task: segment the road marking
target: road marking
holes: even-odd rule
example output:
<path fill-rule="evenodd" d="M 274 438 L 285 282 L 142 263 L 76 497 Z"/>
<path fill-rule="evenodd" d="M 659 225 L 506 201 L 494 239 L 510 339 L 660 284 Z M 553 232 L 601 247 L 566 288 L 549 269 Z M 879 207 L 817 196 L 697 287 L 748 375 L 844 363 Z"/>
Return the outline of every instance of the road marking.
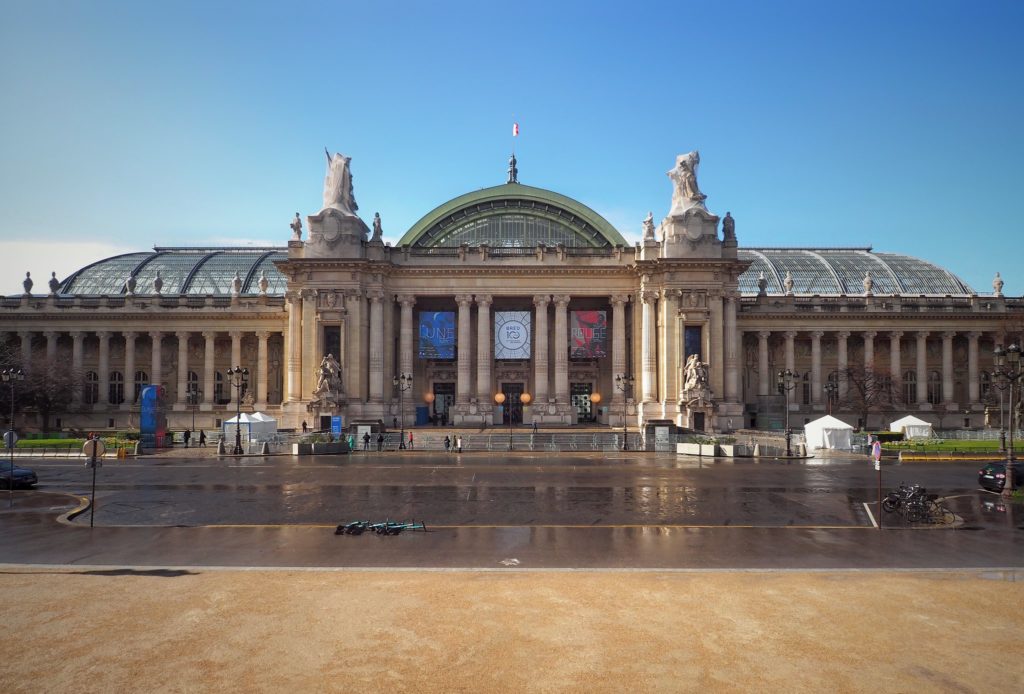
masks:
<path fill-rule="evenodd" d="M 875 528 L 879 527 L 870 508 L 868 502 L 864 502 L 863 505 L 871 521 L 873 527 Z"/>

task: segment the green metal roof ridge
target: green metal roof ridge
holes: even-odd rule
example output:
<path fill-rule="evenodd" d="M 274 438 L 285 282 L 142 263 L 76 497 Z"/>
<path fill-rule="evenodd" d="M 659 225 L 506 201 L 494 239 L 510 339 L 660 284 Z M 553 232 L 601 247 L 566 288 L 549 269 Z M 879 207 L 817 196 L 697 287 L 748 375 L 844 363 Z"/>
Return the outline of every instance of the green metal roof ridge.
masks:
<path fill-rule="evenodd" d="M 482 189 L 459 196 L 435 208 L 426 214 L 407 231 L 398 242 L 398 246 L 414 245 L 417 240 L 440 220 L 464 207 L 491 201 L 505 199 L 534 200 L 542 201 L 562 208 L 585 220 L 612 245 L 629 246 L 627 242 L 615 228 L 597 212 L 580 202 L 555 192 L 517 183 L 509 183 Z"/>

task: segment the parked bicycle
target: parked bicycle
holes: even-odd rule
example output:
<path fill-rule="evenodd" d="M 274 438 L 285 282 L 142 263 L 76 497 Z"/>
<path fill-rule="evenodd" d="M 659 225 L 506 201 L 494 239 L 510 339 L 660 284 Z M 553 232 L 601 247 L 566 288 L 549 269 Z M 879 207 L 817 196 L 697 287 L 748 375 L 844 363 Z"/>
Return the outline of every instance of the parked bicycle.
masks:
<path fill-rule="evenodd" d="M 942 503 L 936 494 L 928 494 L 925 488 L 918 485 L 907 486 L 901 483 L 897 490 L 889 493 L 882 502 L 882 506 L 885 511 L 891 513 L 899 511 L 908 522 L 915 523 L 952 524 L 955 520 L 955 514 Z"/>

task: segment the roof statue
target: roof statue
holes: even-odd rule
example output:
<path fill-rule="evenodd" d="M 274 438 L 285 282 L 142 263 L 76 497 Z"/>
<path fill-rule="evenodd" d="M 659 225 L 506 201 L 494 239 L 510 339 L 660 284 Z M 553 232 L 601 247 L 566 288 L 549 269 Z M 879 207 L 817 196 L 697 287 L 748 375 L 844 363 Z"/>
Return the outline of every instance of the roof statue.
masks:
<path fill-rule="evenodd" d="M 767 294 L 767 288 L 768 282 L 763 272 L 760 272 L 757 280 L 758 292 L 758 296 L 763 296 Z"/>
<path fill-rule="evenodd" d="M 375 212 L 372 227 L 372 234 L 371 241 L 382 241 L 382 223 L 379 212 Z"/>
<path fill-rule="evenodd" d="M 160 295 L 162 291 L 163 282 L 160 271 L 158 269 L 153 280 L 153 284 L 154 294 Z"/>
<path fill-rule="evenodd" d="M 243 283 L 242 279 L 238 270 L 236 270 L 235 274 L 231 282 L 231 295 L 238 297 L 241 293 Z"/>
<path fill-rule="evenodd" d="M 26 272 L 25 280 L 23 282 L 24 294 L 27 296 L 31 295 L 31 291 L 34 283 L 30 276 L 30 272 Z"/>
<path fill-rule="evenodd" d="M 302 223 L 300 215 L 297 211 L 294 218 L 289 225 L 292 230 L 293 234 L 293 240 L 301 240 L 302 228 Z"/>
<path fill-rule="evenodd" d="M 999 272 L 996 272 L 995 276 L 993 280 L 992 285 L 994 292 L 994 296 L 999 297 L 1003 295 L 1002 291 L 1004 284 Z"/>
<path fill-rule="evenodd" d="M 129 274 L 124 284 L 127 295 L 134 295 L 137 284 L 137 281 L 134 274 Z"/>
<path fill-rule="evenodd" d="M 513 152 L 510 158 L 509 162 L 508 173 L 508 178 L 507 183 L 518 183 L 518 176 L 517 161 Z"/>
<path fill-rule="evenodd" d="M 259 294 L 266 297 L 269 284 L 265 269 L 261 271 L 260 276 L 258 280 Z"/>
<path fill-rule="evenodd" d="M 703 201 L 708 197 L 699 190 L 697 179 L 697 168 L 700 162 L 699 152 L 697 150 L 677 156 L 675 167 L 666 174 L 673 181 L 674 187 L 670 216 L 678 215 L 695 206 L 704 207 Z"/>
<path fill-rule="evenodd" d="M 730 212 L 727 211 L 722 223 L 723 237 L 723 241 L 729 241 L 736 242 L 735 227 L 735 221 Z"/>
<path fill-rule="evenodd" d="M 323 196 L 323 209 L 333 209 L 347 215 L 355 216 L 358 207 L 354 198 L 352 177 L 349 166 L 351 158 L 339 153 L 332 155 L 325 149 L 327 157 L 327 172 L 325 178 Z"/>
<path fill-rule="evenodd" d="M 870 296 L 874 293 L 872 291 L 874 282 L 873 281 L 870 271 L 865 271 L 865 275 L 862 283 L 864 290 L 864 296 Z"/>
<path fill-rule="evenodd" d="M 643 219 L 643 241 L 656 241 L 655 234 L 655 227 L 653 221 L 653 213 L 649 211 L 648 215 Z"/>
<path fill-rule="evenodd" d="M 793 294 L 794 279 L 793 279 L 791 271 L 787 270 L 786 275 L 783 282 L 784 289 L 787 296 L 792 296 Z M 763 279 L 763 272 L 761 276 Z"/>
<path fill-rule="evenodd" d="M 56 274 L 54 270 L 49 281 L 50 294 L 55 296 L 58 292 L 60 285 L 60 281 L 56 278 Z"/>

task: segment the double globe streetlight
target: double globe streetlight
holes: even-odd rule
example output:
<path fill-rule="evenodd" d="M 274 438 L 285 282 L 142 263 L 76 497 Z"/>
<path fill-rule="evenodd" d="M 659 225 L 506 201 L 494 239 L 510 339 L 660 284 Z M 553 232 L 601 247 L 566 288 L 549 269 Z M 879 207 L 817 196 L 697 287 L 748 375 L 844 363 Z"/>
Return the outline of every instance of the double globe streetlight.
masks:
<path fill-rule="evenodd" d="M 831 415 L 832 413 L 833 402 L 836 400 L 839 388 L 838 384 L 835 380 L 830 380 L 822 387 L 826 395 L 828 407 L 828 414 Z"/>
<path fill-rule="evenodd" d="M 513 451 L 513 422 L 514 418 L 512 392 L 507 395 L 503 392 L 499 392 L 494 395 L 494 402 L 500 406 L 507 402 L 507 413 L 509 424 L 509 435 L 508 450 Z M 527 392 L 519 393 L 519 401 L 524 406 L 528 406 L 533 397 Z"/>
<path fill-rule="evenodd" d="M 235 445 L 233 450 L 233 454 L 238 455 L 244 454 L 241 443 L 240 424 L 240 411 L 243 389 L 247 388 L 249 376 L 249 370 L 237 365 L 233 368 L 224 372 L 224 377 L 230 387 L 235 388 L 236 412 L 236 430 Z"/>
<path fill-rule="evenodd" d="M 792 431 L 790 427 L 789 394 L 796 386 L 800 375 L 788 369 L 778 372 L 777 379 L 777 384 L 778 388 L 785 396 L 785 427 L 786 457 L 792 457 L 791 445 Z"/>
<path fill-rule="evenodd" d="M 1000 387 L 1009 387 L 1009 435 L 1005 461 L 1004 484 L 1002 492 L 1002 497 L 1009 497 L 1013 494 L 1014 482 L 1014 436 L 1015 430 L 1019 423 L 1015 421 L 1014 392 L 1014 385 L 1021 377 L 1024 372 L 1021 365 L 1021 347 L 1015 343 L 1004 349 L 1000 344 L 993 352 L 995 364 L 994 374 Z"/>
<path fill-rule="evenodd" d="M 400 400 L 399 414 L 401 426 L 400 431 L 400 440 L 398 448 L 402 450 L 406 449 L 404 431 L 404 393 L 413 387 L 413 375 L 403 373 L 398 377 L 393 377 L 393 386 L 398 389 Z"/>

